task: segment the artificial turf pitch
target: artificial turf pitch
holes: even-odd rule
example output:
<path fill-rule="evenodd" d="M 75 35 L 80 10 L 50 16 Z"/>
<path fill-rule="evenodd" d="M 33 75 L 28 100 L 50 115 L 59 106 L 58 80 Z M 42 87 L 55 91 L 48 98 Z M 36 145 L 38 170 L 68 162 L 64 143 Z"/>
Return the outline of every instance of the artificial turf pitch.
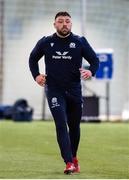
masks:
<path fill-rule="evenodd" d="M 82 179 L 80 178 L 89 179 L 125 179 L 129 179 L 129 123 L 81 123 L 81 139 L 78 154 L 79 159 L 81 167 L 81 174 L 65 175 L 63 174 L 63 170 L 65 166 L 64 162 L 60 156 L 59 150 L 56 139 L 54 123 L 51 121 L 47 122 L 41 121 L 26 122 L 18 123 L 10 121 L 4 120 L 0 122 L 0 179 L 7 179 L 45 179 L 49 178 L 58 179 L 58 178 L 65 179 L 65 178 L 72 179 Z"/>

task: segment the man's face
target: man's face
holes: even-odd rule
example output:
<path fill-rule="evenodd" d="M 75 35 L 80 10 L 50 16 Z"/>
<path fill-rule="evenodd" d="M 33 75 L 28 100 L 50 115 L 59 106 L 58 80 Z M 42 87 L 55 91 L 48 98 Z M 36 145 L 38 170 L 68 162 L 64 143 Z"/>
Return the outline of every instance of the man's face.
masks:
<path fill-rule="evenodd" d="M 64 36 L 64 37 L 68 35 L 71 31 L 72 24 L 71 19 L 69 16 L 58 16 L 55 21 L 54 24 L 54 26 L 59 35 Z"/>

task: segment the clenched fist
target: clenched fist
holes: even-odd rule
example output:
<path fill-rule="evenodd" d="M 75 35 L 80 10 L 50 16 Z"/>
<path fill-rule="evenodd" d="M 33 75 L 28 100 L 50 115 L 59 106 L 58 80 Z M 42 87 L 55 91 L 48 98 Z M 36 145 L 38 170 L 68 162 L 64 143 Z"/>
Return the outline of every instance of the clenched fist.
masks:
<path fill-rule="evenodd" d="M 35 80 L 36 80 L 36 81 L 40 86 L 44 86 L 46 82 L 46 76 L 47 75 L 41 74 L 37 76 Z"/>
<path fill-rule="evenodd" d="M 92 72 L 90 70 L 86 70 L 82 68 L 78 69 L 80 70 L 81 76 L 84 80 L 88 79 L 92 77 Z"/>

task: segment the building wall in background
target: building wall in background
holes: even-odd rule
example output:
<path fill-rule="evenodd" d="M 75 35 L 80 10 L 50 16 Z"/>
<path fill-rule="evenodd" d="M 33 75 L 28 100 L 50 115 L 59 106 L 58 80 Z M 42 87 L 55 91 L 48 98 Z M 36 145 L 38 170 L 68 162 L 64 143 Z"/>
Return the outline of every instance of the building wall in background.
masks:
<path fill-rule="evenodd" d="M 89 38 L 90 36 L 90 40 L 95 48 L 99 49 L 100 48 L 112 48 L 114 51 L 114 73 L 113 78 L 110 84 L 110 95 L 111 95 L 110 99 L 110 104 L 111 114 L 116 115 L 120 115 L 122 112 L 123 107 L 124 109 L 124 105 L 128 100 L 129 102 L 129 90 L 128 85 L 129 69 L 128 64 L 129 60 L 128 51 L 129 43 L 128 39 L 129 17 L 128 11 L 129 5 L 129 1 L 113 0 L 106 1 L 106 0 L 102 1 L 100 0 L 94 1 L 96 0 L 93 0 L 88 3 L 87 4 L 87 33 Z M 99 87 L 95 90 L 100 94 L 105 94 L 105 87 L 103 92 L 100 91 L 101 87 L 105 85 L 105 83 L 99 83 Z M 101 103 L 101 109 L 103 113 L 104 111 L 104 100 L 102 100 Z"/>
<path fill-rule="evenodd" d="M 81 25 L 82 15 L 81 0 L 75 0 L 74 3 L 67 0 L 58 1 L 56 0 L 36 0 L 38 1 L 30 0 L 4 0 L 5 5 L 4 18 L 4 34 L 5 38 L 4 59 L 4 75 L 3 82 L 4 80 L 3 97 L 3 104 L 13 104 L 15 100 L 22 98 L 26 98 L 31 106 L 33 106 L 35 110 L 35 117 L 41 118 L 42 114 L 43 94 L 43 89 L 34 82 L 29 70 L 28 63 L 29 54 L 36 43 L 42 36 L 51 34 L 55 31 L 53 27 L 54 16 L 59 11 L 63 10 L 69 11 L 72 16 L 73 22 L 73 32 L 82 35 L 82 23 Z M 111 115 L 117 116 L 121 116 L 122 110 L 126 102 L 129 101 L 129 62 L 129 43 L 128 39 L 129 27 L 129 14 L 128 16 L 129 1 L 125 0 L 108 0 L 110 1 L 102 0 L 91 0 L 86 2 L 86 12 L 85 16 L 86 22 L 84 26 L 85 28 L 85 35 L 94 49 L 105 48 L 112 48 L 114 51 L 114 73 L 113 78 L 110 83 L 110 105 Z M 96 80 L 93 77 L 93 80 L 85 82 L 85 85 L 95 91 L 96 94 L 100 96 L 105 96 L 105 82 Z M 102 98 L 100 101 L 100 113 L 101 115 L 105 114 L 105 102 Z M 42 73 L 44 73 L 44 63 L 42 58 L 39 64 Z M 50 113 L 46 102 L 46 117 L 50 117 Z M 83 94 L 90 94 L 87 90 L 83 88 Z"/>

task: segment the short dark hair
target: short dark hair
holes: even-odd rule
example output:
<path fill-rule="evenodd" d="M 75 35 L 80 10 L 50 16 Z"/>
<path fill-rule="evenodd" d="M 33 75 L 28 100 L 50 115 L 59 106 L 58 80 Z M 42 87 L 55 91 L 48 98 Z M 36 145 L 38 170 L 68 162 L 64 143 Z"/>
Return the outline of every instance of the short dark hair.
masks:
<path fill-rule="evenodd" d="M 70 14 L 68 12 L 64 11 L 62 11 L 58 12 L 55 16 L 55 19 L 60 16 L 67 16 L 71 18 Z"/>

